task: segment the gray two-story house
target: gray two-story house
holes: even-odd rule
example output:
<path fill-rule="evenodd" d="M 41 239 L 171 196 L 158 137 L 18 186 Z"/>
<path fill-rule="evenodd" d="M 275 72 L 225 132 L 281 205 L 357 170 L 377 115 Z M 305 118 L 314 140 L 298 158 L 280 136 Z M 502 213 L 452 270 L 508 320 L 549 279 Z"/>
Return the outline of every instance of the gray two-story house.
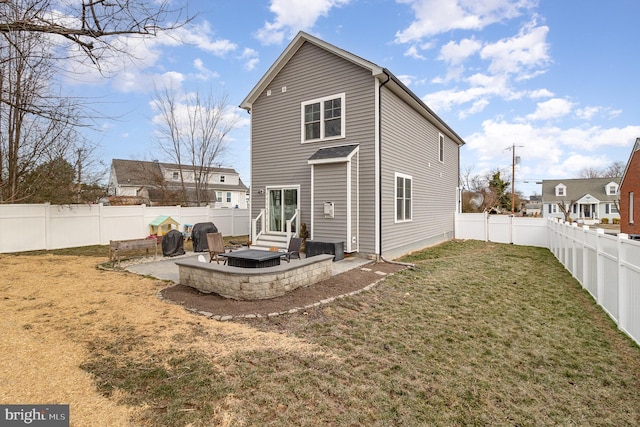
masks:
<path fill-rule="evenodd" d="M 416 95 L 388 70 L 306 33 L 300 31 L 240 105 L 251 114 L 251 214 L 253 219 L 254 239 L 297 234 L 304 222 L 313 241 L 343 241 L 345 252 L 391 259 L 454 237 L 454 217 L 459 205 L 459 149 L 465 142 Z"/>

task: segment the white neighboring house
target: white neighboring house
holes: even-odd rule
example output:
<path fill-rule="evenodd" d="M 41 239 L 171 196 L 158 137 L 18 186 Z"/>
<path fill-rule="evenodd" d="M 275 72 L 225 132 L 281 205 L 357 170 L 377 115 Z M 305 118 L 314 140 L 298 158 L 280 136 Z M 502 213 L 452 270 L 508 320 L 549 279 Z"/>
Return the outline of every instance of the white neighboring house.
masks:
<path fill-rule="evenodd" d="M 615 218 L 620 219 L 618 209 L 620 196 L 619 189 L 621 177 L 609 178 L 570 179 L 558 180 L 542 180 L 542 215 L 546 218 L 565 218 L 559 203 L 570 209 L 570 219 L 575 220 L 583 220 L 587 224 L 599 223 L 604 218 L 608 218 L 610 223 Z"/>
<path fill-rule="evenodd" d="M 127 200 L 137 203 L 146 203 L 150 205 L 172 205 L 179 204 L 196 205 L 196 179 L 198 175 L 188 166 L 182 167 L 188 201 L 183 200 L 179 165 L 167 163 L 132 160 L 113 159 L 112 162 L 108 187 L 109 200 L 114 204 L 127 204 Z M 206 180 L 206 190 L 201 198 L 201 202 L 218 208 L 247 208 L 247 188 L 236 171 L 230 168 L 204 168 L 200 176 Z"/>

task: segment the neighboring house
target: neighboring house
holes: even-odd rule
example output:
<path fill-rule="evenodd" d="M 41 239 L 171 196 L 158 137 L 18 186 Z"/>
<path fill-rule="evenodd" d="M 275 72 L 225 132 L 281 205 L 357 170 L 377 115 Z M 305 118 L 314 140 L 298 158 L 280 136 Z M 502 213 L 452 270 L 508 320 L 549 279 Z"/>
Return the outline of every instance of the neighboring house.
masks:
<path fill-rule="evenodd" d="M 634 145 L 621 180 L 620 189 L 620 219 L 621 217 L 620 229 L 621 233 L 625 233 L 635 237 L 640 235 L 640 138 L 637 138 Z"/>
<path fill-rule="evenodd" d="M 113 159 L 111 169 L 108 188 L 108 193 L 111 200 L 126 199 L 140 200 L 151 205 L 173 205 L 180 204 L 192 206 L 196 204 L 196 179 L 198 175 L 188 165 L 182 168 L 188 200 L 184 200 L 180 176 L 180 167 L 176 164 L 144 161 Z M 202 187 L 200 200 L 203 205 L 208 204 L 217 208 L 247 208 L 246 196 L 247 188 L 234 169 L 226 168 L 203 168 L 200 178 L 207 184 Z"/>
<path fill-rule="evenodd" d="M 546 218 L 565 218 L 561 205 L 565 206 L 569 211 L 571 220 L 583 220 L 587 223 L 598 223 L 603 218 L 608 218 L 610 222 L 615 218 L 621 218 L 618 212 L 619 190 L 620 177 L 613 178 L 566 179 L 562 180 L 542 180 L 542 215 Z"/>
<path fill-rule="evenodd" d="M 368 256 L 394 258 L 454 237 L 454 216 L 459 207 L 459 148 L 465 142 L 418 97 L 388 70 L 300 31 L 241 104 L 251 116 L 251 213 L 256 229 L 268 235 L 287 235 L 286 221 L 293 219 L 291 233 L 297 233 L 301 224 L 305 222 L 312 241 L 343 241 L 345 252 Z"/>

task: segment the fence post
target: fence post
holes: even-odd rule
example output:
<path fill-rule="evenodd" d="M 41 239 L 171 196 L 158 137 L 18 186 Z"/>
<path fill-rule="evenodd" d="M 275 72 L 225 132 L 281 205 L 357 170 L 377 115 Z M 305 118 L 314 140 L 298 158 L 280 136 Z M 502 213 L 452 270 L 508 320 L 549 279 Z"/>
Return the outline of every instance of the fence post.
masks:
<path fill-rule="evenodd" d="M 489 216 L 488 212 L 485 211 L 484 214 L 484 232 L 485 242 L 488 242 L 489 240 Z"/>
<path fill-rule="evenodd" d="M 618 327 L 622 330 L 627 331 L 628 316 L 627 303 L 628 305 L 629 289 L 626 271 L 627 271 L 623 264 L 623 259 L 622 255 L 624 242 L 628 239 L 629 235 L 625 233 L 619 233 L 618 236 L 617 246 L 618 276 L 617 290 L 618 300 Z"/>
<path fill-rule="evenodd" d="M 588 225 L 583 225 L 582 230 L 582 284 L 583 288 L 589 288 L 588 278 L 589 280 L 588 262 L 587 239 L 587 235 L 590 228 Z"/>
<path fill-rule="evenodd" d="M 602 306 L 604 306 L 604 302 L 603 300 L 605 292 L 605 278 L 604 271 L 605 267 L 604 262 L 604 258 L 601 241 L 604 235 L 605 237 L 605 230 L 601 228 L 596 228 L 596 262 L 597 266 L 596 279 L 596 289 L 597 296 L 596 301 Z"/>
<path fill-rule="evenodd" d="M 52 245 L 52 235 L 53 233 L 51 221 L 51 213 L 50 215 L 51 204 L 48 202 L 44 204 L 44 211 L 45 219 L 44 217 L 45 229 L 45 250 L 50 250 Z"/>

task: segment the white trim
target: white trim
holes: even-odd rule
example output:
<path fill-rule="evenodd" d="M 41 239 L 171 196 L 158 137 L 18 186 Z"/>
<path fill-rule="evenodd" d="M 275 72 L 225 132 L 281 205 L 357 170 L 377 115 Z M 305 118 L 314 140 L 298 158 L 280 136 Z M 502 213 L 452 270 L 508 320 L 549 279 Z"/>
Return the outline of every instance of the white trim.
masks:
<path fill-rule="evenodd" d="M 347 183 L 346 188 L 347 193 L 346 196 L 346 203 L 347 207 L 346 218 L 347 223 L 346 226 L 346 252 L 351 254 L 351 240 L 352 226 L 351 222 L 352 218 L 352 194 L 351 196 L 352 186 L 351 180 L 352 176 L 351 168 L 353 163 L 350 160 L 346 162 L 347 171 L 346 172 L 346 179 Z"/>
<path fill-rule="evenodd" d="M 376 255 L 381 255 L 380 228 L 381 203 L 380 202 L 380 158 L 379 154 L 381 141 L 380 140 L 380 112 L 381 106 L 380 87 L 381 83 L 378 79 L 374 79 L 374 92 L 375 96 L 374 117 L 374 198 L 375 202 L 374 209 L 374 250 Z"/>
<path fill-rule="evenodd" d="M 309 235 L 311 241 L 314 237 L 314 196 L 315 198 L 314 191 L 314 172 L 315 166 L 311 163 L 311 167 L 310 190 L 310 211 L 311 209 L 310 216 L 310 224 Z"/>
<path fill-rule="evenodd" d="M 286 231 L 282 232 L 273 231 L 269 229 L 270 220 L 269 197 L 269 192 L 272 190 L 281 189 L 279 190 L 294 189 L 297 191 L 297 205 L 296 209 L 300 210 L 301 199 L 301 195 L 300 184 L 294 185 L 283 185 L 265 186 L 265 225 L 265 232 L 267 231 L 274 234 L 286 234 Z M 298 234 L 300 230 L 300 219 L 298 216 L 297 230 Z"/>
<path fill-rule="evenodd" d="M 394 180 L 393 184 L 394 188 L 394 223 L 399 223 L 412 222 L 413 218 L 413 196 L 414 192 L 413 185 L 413 179 L 411 175 L 404 174 L 396 172 L 394 175 Z M 411 214 L 409 219 L 406 219 L 406 211 L 404 214 L 404 219 L 398 221 L 397 214 L 397 200 L 398 196 L 397 191 L 397 178 L 402 178 L 405 180 L 410 180 L 411 184 L 411 189 L 410 204 Z M 403 185 L 403 188 L 406 188 L 406 185 Z M 404 201 L 404 195 L 403 198 Z"/>
<path fill-rule="evenodd" d="M 445 139 L 444 135 L 440 132 L 438 135 L 438 159 L 440 163 L 444 163 L 444 159 L 445 157 L 444 153 Z"/>
<path fill-rule="evenodd" d="M 302 144 L 342 139 L 346 138 L 346 93 L 341 93 L 323 97 L 301 102 L 301 114 L 300 118 L 301 134 L 301 142 Z M 323 104 L 325 101 L 337 99 L 338 97 L 341 101 L 341 114 L 340 118 L 341 122 L 340 135 L 325 137 L 324 134 L 325 129 L 324 110 Z M 320 138 L 305 140 L 305 105 L 320 103 Z"/>

